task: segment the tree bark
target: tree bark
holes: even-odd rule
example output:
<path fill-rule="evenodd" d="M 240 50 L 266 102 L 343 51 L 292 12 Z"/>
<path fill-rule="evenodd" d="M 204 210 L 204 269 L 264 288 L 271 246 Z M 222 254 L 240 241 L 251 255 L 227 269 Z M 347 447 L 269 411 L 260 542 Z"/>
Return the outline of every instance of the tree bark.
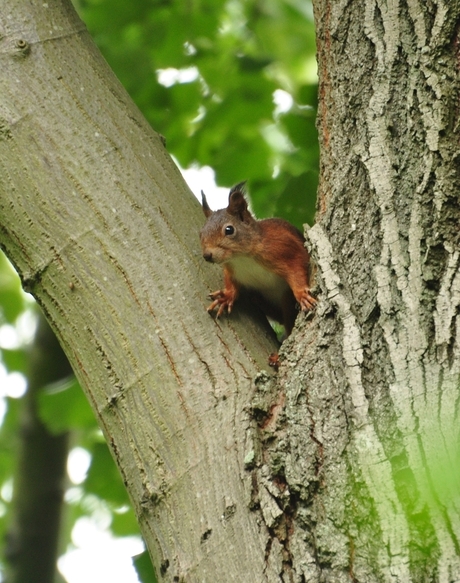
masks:
<path fill-rule="evenodd" d="M 254 377 L 276 346 L 272 336 L 253 316 L 240 310 L 216 323 L 206 312 L 207 294 L 220 285 L 221 269 L 204 264 L 197 235 L 205 217 L 165 150 L 162 140 L 151 130 L 102 59 L 68 1 L 1 1 L 0 9 L 0 243 L 20 274 L 24 287 L 34 294 L 62 345 L 94 409 L 129 492 L 160 579 L 166 581 L 240 581 L 242 571 L 249 580 L 259 580 L 265 568 L 265 545 L 269 535 L 257 515 L 249 512 L 250 480 L 243 464 L 251 445 L 247 412 Z"/>
<path fill-rule="evenodd" d="M 260 430 L 266 446 L 258 481 L 284 510 L 271 525 L 273 544 L 268 559 L 278 563 L 284 581 L 401 581 L 456 581 L 460 580 L 459 451 L 458 397 L 460 364 L 459 333 L 460 272 L 459 235 L 460 214 L 459 113 L 460 2 L 335 2 L 316 0 L 314 4 L 317 26 L 320 93 L 319 117 L 321 168 L 317 221 L 307 234 L 316 266 L 320 301 L 312 324 L 296 331 L 285 345 L 286 366 L 280 369 L 279 389 L 266 407 Z"/>

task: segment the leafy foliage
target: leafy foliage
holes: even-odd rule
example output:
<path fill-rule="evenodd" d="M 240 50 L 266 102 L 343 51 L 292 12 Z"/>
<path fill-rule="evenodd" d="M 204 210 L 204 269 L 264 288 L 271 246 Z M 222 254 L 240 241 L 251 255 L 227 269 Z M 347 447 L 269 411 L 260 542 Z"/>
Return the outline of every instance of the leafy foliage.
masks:
<path fill-rule="evenodd" d="M 109 63 L 154 128 L 166 137 L 168 149 L 183 167 L 209 165 L 215 170 L 217 184 L 230 186 L 244 179 L 249 180 L 254 211 L 260 216 L 283 216 L 300 227 L 303 222 L 313 222 L 318 166 L 318 149 L 315 125 L 316 107 L 316 81 L 314 29 L 310 3 L 303 0 L 269 0 L 265 2 L 234 0 L 157 0 L 148 4 L 143 0 L 80 0 L 79 7 L 83 19 Z M 282 109 L 275 103 L 276 98 L 284 103 Z"/>

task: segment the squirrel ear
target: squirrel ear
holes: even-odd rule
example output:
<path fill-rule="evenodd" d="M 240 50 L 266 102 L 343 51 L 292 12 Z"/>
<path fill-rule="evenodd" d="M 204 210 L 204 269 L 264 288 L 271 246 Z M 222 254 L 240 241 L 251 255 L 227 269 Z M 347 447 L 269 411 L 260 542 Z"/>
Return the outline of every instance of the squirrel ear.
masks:
<path fill-rule="evenodd" d="M 232 215 L 238 217 L 241 221 L 248 222 L 255 221 L 248 209 L 248 206 L 244 196 L 246 180 L 234 186 L 230 191 L 229 196 L 229 203 L 227 208 L 227 212 Z"/>
<path fill-rule="evenodd" d="M 213 212 L 210 208 L 207 202 L 206 197 L 203 190 L 201 190 L 202 201 L 202 205 L 203 211 L 206 217 L 209 217 L 212 213 Z"/>
<path fill-rule="evenodd" d="M 241 191 L 232 189 L 229 195 L 229 203 L 227 208 L 227 212 L 231 215 L 236 216 L 243 220 L 246 214 L 250 214 L 247 208 L 247 203 Z"/>

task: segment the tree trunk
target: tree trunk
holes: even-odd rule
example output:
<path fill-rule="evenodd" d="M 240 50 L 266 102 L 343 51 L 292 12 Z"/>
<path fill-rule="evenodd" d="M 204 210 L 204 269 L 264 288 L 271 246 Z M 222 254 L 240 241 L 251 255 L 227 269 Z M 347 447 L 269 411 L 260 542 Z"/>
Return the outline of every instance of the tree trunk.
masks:
<path fill-rule="evenodd" d="M 319 54 L 321 174 L 317 222 L 309 232 L 309 242 L 316 265 L 320 301 L 312 324 L 293 334 L 285 348 L 287 363 L 280 371 L 279 383 L 284 389 L 265 411 L 277 411 L 273 403 L 283 404 L 283 416 L 263 418 L 261 433 L 267 444 L 259 480 L 276 498 L 284 513 L 270 526 L 275 538 L 269 557 L 284 563 L 284 581 L 409 581 L 460 581 L 459 450 L 458 398 L 460 361 L 459 332 L 460 275 L 459 264 L 460 185 L 458 97 L 460 2 L 334 2 L 315 0 Z"/>

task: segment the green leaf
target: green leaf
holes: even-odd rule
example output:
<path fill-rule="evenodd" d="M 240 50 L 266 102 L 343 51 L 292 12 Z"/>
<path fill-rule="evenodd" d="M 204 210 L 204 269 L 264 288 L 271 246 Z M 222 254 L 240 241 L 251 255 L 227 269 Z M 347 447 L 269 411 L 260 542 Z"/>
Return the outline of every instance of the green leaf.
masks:
<path fill-rule="evenodd" d="M 149 555 L 147 551 L 144 552 L 134 557 L 133 558 L 133 564 L 138 576 L 140 583 L 159 583 L 157 578 Z"/>
<path fill-rule="evenodd" d="M 7 408 L 0 430 L 0 484 L 3 484 L 12 474 L 16 459 L 17 454 L 18 434 L 18 428 L 22 405 L 22 399 L 7 398 L 5 401 Z"/>
<path fill-rule="evenodd" d="M 314 147 L 317 149 L 317 133 L 315 124 L 316 116 L 316 109 L 312 108 L 295 109 L 280 117 L 280 121 L 286 130 L 291 142 L 298 147 L 307 149 Z M 317 163 L 315 167 L 319 167 Z"/>
<path fill-rule="evenodd" d="M 63 381 L 46 386 L 41 389 L 38 394 L 38 410 L 40 419 L 45 423 L 51 433 L 57 434 L 65 432 L 71 429 L 77 429 L 95 427 L 95 420 L 94 415 L 84 394 L 78 382 L 74 376 Z"/>
<path fill-rule="evenodd" d="M 317 175 L 311 172 L 307 172 L 297 177 L 290 178 L 285 187 L 279 194 L 276 201 L 275 214 L 284 218 L 293 224 L 303 233 L 303 223 L 313 224 L 316 204 L 316 197 Z"/>
<path fill-rule="evenodd" d="M 257 217 L 280 217 L 286 219 L 303 233 L 303 223 L 313 224 L 316 206 L 317 172 L 313 171 L 308 171 L 294 177 L 288 173 L 283 173 L 274 180 L 268 183 L 262 182 L 252 182 L 249 184 L 252 207 Z"/>
<path fill-rule="evenodd" d="M 26 373 L 28 368 L 28 358 L 29 356 L 27 351 L 23 349 L 2 349 L 1 354 L 1 358 L 4 364 L 9 372 L 17 371 L 19 372 Z"/>
<path fill-rule="evenodd" d="M 25 308 L 25 299 L 23 294 L 19 277 L 10 263 L 4 254 L 0 252 L 0 322 L 5 321 L 8 323 L 14 323 L 18 317 Z"/>
<path fill-rule="evenodd" d="M 113 510 L 112 516 L 111 531 L 117 536 L 127 536 L 136 534 L 139 535 L 139 526 L 132 507 L 123 507 L 122 510 Z"/>
<path fill-rule="evenodd" d="M 92 451 L 92 459 L 88 474 L 83 486 L 86 493 L 92 493 L 99 497 L 104 499 L 116 507 L 121 507 L 130 504 L 127 492 L 123 484 L 118 470 L 105 442 L 99 442 L 94 444 Z"/>

